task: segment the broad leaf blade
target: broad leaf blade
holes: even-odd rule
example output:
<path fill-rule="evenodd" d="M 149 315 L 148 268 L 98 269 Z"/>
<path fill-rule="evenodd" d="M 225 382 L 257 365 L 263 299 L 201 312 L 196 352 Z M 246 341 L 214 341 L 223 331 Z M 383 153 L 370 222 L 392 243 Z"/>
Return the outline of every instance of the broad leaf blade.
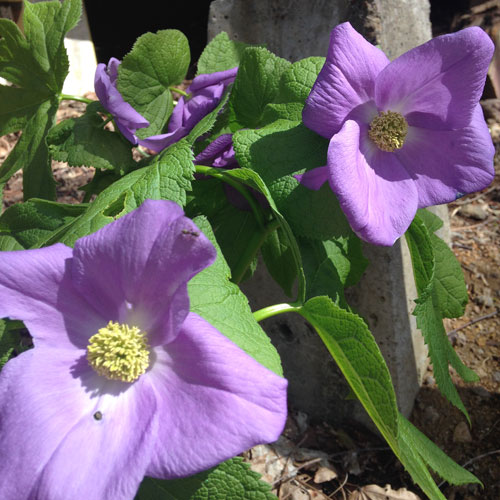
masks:
<path fill-rule="evenodd" d="M 212 469 L 184 479 L 165 481 L 147 478 L 142 483 L 135 500 L 216 500 L 220 499 L 229 500 L 276 500 L 276 496 L 272 494 L 269 485 L 260 480 L 260 475 L 250 470 L 248 464 L 244 463 L 241 458 L 236 457 L 227 461 Z"/>
<path fill-rule="evenodd" d="M 138 38 L 132 49 L 124 58 L 118 70 L 118 89 L 126 101 L 150 122 L 150 126 L 137 131 L 137 135 L 142 138 L 162 133 L 163 129 L 173 109 L 172 95 L 169 87 L 181 83 L 185 77 L 190 63 L 190 53 L 188 41 L 184 34 L 177 30 L 161 30 L 156 33 L 147 33 Z"/>
<path fill-rule="evenodd" d="M 198 61 L 197 68 L 197 75 L 201 74 L 205 74 L 223 71 L 231 69 L 239 65 L 244 51 L 249 46 L 244 43 L 230 40 L 226 32 L 221 32 L 205 47 Z"/>

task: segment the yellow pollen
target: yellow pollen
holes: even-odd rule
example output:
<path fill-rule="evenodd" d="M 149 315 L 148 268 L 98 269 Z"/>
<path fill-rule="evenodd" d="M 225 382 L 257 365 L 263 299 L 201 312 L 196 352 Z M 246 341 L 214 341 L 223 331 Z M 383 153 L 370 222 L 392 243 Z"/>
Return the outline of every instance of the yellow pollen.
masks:
<path fill-rule="evenodd" d="M 408 131 L 408 125 L 404 117 L 399 113 L 391 111 L 382 112 L 376 117 L 372 121 L 370 125 L 369 134 L 370 139 L 383 151 L 392 152 L 403 147 L 404 142 Z"/>
<path fill-rule="evenodd" d="M 117 323 L 110 321 L 106 327 L 99 329 L 98 333 L 90 337 L 87 349 L 87 359 L 91 367 L 99 374 L 111 380 L 118 380 L 126 382 L 133 382 L 143 374 L 149 366 L 149 348 L 145 334 L 140 332 L 139 328 Z"/>

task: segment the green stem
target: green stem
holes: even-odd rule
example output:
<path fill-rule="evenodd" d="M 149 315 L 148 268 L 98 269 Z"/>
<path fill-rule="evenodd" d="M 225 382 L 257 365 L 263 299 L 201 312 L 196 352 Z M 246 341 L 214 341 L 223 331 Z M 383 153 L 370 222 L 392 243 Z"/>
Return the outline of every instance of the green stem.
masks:
<path fill-rule="evenodd" d="M 245 186 L 240 183 L 236 180 L 227 175 L 225 175 L 223 170 L 211 167 L 199 165 L 195 165 L 196 171 L 198 173 L 216 178 L 234 187 L 237 191 L 241 193 L 249 204 L 260 227 L 264 229 L 266 228 L 265 216 L 262 209 L 251 194 L 248 191 Z"/>
<path fill-rule="evenodd" d="M 290 304 L 282 303 L 283 304 L 278 304 L 266 307 L 256 311 L 253 313 L 254 317 L 258 322 L 276 315 L 288 312 L 295 312 L 300 313 L 300 307 L 296 307 Z"/>
<path fill-rule="evenodd" d="M 65 94 L 61 94 L 59 97 L 59 101 L 66 100 L 72 100 L 85 103 L 88 104 L 94 102 L 93 100 L 81 96 L 77 96 Z"/>
<path fill-rule="evenodd" d="M 101 125 L 102 129 L 103 128 L 109 123 L 113 121 L 113 117 L 111 116 L 109 117 L 105 120 L 103 122 Z"/>
<path fill-rule="evenodd" d="M 171 86 L 169 86 L 168 89 L 179 94 L 185 97 L 190 97 L 190 94 L 189 94 L 182 90 L 178 88 Z"/>

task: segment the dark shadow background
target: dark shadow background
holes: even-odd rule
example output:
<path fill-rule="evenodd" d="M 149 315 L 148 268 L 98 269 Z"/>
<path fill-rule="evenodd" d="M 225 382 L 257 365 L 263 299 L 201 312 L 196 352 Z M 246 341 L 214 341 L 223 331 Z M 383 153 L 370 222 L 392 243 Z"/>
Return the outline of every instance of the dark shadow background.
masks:
<path fill-rule="evenodd" d="M 191 63 L 188 74 L 188 78 L 193 78 L 196 62 L 207 42 L 207 30 L 209 6 L 212 0 L 200 0 L 196 3 L 184 1 L 174 2 L 151 0 L 142 0 L 131 8 L 123 2 L 117 10 L 117 2 L 94 0 L 84 0 L 85 7 L 98 62 L 107 63 L 112 56 L 121 59 L 131 50 L 133 44 L 139 36 L 147 32 L 155 32 L 161 29 L 177 29 L 183 32 L 189 40 L 191 52 Z"/>

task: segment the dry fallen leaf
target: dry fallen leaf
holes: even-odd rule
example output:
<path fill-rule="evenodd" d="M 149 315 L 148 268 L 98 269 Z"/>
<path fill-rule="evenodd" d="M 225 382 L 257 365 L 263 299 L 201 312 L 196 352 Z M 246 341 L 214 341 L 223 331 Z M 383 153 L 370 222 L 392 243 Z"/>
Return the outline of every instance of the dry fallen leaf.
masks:
<path fill-rule="evenodd" d="M 377 485 L 367 485 L 351 493 L 348 500 L 422 500 L 417 495 L 403 488 L 394 491 L 388 484 L 383 488 Z"/>

